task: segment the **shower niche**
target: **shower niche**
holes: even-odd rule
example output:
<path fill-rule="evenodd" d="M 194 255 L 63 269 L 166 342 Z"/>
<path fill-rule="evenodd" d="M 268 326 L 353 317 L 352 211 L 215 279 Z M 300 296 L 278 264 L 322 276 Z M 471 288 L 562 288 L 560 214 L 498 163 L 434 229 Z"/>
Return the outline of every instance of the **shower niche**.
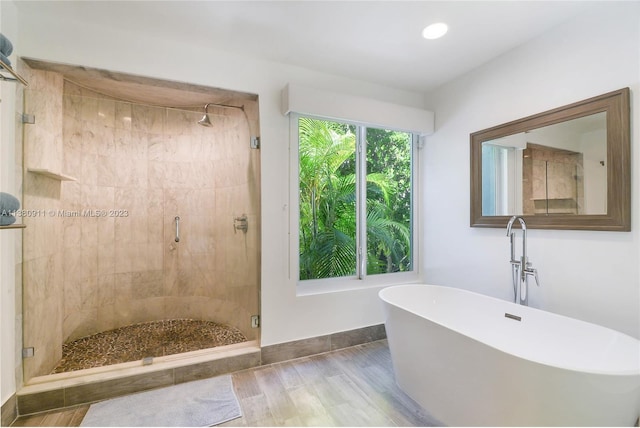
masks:
<path fill-rule="evenodd" d="M 234 342 L 259 342 L 259 329 L 251 327 L 251 316 L 259 313 L 260 261 L 260 152 L 250 144 L 259 140 L 258 95 L 23 58 L 18 67 L 32 84 L 23 91 L 24 113 L 35 116 L 35 123 L 23 123 L 23 207 L 34 214 L 23 219 L 27 227 L 23 235 L 22 282 L 23 347 L 35 349 L 33 356 L 23 359 L 24 381 L 54 372 L 63 361 L 63 347 L 70 349 L 72 342 L 115 330 L 119 332 L 109 342 L 109 353 L 129 354 L 116 347 L 137 339 L 124 337 L 123 330 L 134 325 L 143 336 L 157 336 L 158 342 L 141 351 L 146 358 L 193 348 L 176 343 L 186 337 L 196 337 L 200 348 L 222 344 L 204 333 L 186 331 L 184 325 L 201 324 L 223 326 Z M 251 226 L 243 233 L 236 233 L 236 219 L 244 215 Z M 63 180 L 32 172 L 43 169 L 74 180 Z M 175 327 L 171 331 L 157 330 L 153 322 Z"/>

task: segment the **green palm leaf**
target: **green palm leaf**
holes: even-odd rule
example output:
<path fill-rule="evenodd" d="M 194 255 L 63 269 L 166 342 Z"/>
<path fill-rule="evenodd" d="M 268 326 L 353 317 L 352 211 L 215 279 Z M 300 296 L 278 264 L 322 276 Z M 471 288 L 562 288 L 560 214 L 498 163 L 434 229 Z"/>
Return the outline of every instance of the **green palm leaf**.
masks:
<path fill-rule="evenodd" d="M 308 118 L 299 118 L 299 189 L 300 217 L 299 221 L 300 265 L 300 279 L 313 279 L 355 275 L 357 261 L 356 222 L 355 134 L 351 126 L 333 122 Z M 367 261 L 369 273 L 390 272 L 410 268 L 411 233 L 409 226 L 395 218 L 392 204 L 397 198 L 398 186 L 389 173 L 384 171 L 367 174 Z"/>

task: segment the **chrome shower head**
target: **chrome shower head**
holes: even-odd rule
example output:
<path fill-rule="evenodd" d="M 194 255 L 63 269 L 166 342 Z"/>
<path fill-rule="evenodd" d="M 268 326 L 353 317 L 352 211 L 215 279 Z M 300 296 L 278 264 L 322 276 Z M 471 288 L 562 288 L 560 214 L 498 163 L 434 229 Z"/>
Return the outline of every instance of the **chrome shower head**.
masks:
<path fill-rule="evenodd" d="M 213 126 L 209 118 L 208 114 L 205 114 L 197 123 L 203 126 L 210 127 L 212 127 Z"/>
<path fill-rule="evenodd" d="M 208 106 L 211 104 L 209 103 L 205 105 L 205 113 L 203 116 L 197 123 L 203 126 L 210 127 L 212 127 L 213 126 L 208 115 Z"/>

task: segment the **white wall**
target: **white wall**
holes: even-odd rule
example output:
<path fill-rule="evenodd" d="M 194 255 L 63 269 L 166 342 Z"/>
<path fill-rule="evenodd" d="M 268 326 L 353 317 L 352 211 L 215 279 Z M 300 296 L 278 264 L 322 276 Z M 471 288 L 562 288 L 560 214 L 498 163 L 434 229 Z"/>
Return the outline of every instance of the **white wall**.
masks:
<path fill-rule="evenodd" d="M 512 299 L 509 261 L 509 242 L 504 229 L 469 228 L 469 133 L 624 87 L 630 87 L 632 92 L 632 231 L 628 233 L 610 232 L 532 230 L 528 232 L 529 256 L 540 275 L 541 287 L 530 289 L 530 305 L 616 329 L 640 338 L 640 210 L 638 194 L 640 179 L 640 122 L 640 2 L 609 5 L 607 10 L 578 18 L 486 64 L 427 95 L 427 106 L 436 112 L 436 133 L 428 138 L 423 159 L 423 171 L 426 175 L 423 189 L 426 202 L 424 263 L 426 282 L 463 288 L 505 299 Z"/>
<path fill-rule="evenodd" d="M 21 230 L 0 230 L 0 326 L 1 330 L 0 339 L 0 396 L 2 405 L 16 392 L 15 367 L 19 362 L 16 358 L 16 315 L 15 262 L 16 240 L 20 239 Z M 15 150 L 15 121 L 16 83 L 10 82 L 1 82 L 0 90 L 0 190 L 14 195 L 20 198 L 16 191 Z M 0 31 L 14 44 L 14 52 L 9 59 L 14 60 L 19 49 L 17 43 L 17 24 L 15 6 L 9 2 L 0 2 Z"/>
<path fill-rule="evenodd" d="M 414 107 L 423 107 L 424 101 L 422 94 L 405 92 L 299 68 L 239 57 L 229 53 L 212 51 L 147 36 L 143 31 L 127 32 L 106 27 L 51 19 L 35 10 L 30 10 L 28 14 L 20 14 L 21 52 L 23 56 L 64 63 L 74 64 L 248 92 L 258 94 L 260 106 L 262 205 L 262 297 L 262 345 L 268 345 L 376 324 L 383 321 L 381 306 L 377 298 L 377 289 L 350 291 L 329 294 L 296 297 L 295 281 L 288 278 L 288 160 L 289 126 L 288 118 L 281 113 L 281 91 L 288 82 L 292 82 Z"/>

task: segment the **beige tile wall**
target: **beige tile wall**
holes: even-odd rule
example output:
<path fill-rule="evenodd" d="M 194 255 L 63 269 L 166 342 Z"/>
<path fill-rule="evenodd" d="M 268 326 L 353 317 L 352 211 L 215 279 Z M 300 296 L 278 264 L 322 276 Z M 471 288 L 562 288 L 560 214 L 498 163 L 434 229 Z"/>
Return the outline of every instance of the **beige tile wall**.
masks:
<path fill-rule="evenodd" d="M 525 214 L 581 214 L 583 210 L 584 188 L 584 183 L 582 175 L 582 154 L 536 145 L 531 145 L 524 151 L 523 174 L 523 205 Z"/>
<path fill-rule="evenodd" d="M 249 148 L 250 133 L 242 110 L 209 107 L 213 128 L 197 126 L 201 112 L 147 106 L 111 99 L 65 81 L 58 91 L 62 150 L 55 148 L 47 158 L 51 166 L 77 178 L 76 182 L 48 183 L 58 191 L 55 202 L 67 214 L 48 219 L 48 230 L 32 229 L 30 241 L 25 238 L 25 246 L 38 248 L 38 240 L 56 240 L 56 250 L 36 257 L 38 263 L 25 263 L 25 283 L 38 284 L 44 268 L 56 276 L 45 276 L 58 287 L 56 320 L 60 325 L 53 341 L 59 347 L 62 342 L 133 323 L 172 318 L 187 318 L 211 320 L 237 327 L 250 339 L 257 339 L 257 330 L 250 328 L 250 315 L 259 313 L 260 218 L 259 213 L 259 151 Z M 247 233 L 234 230 L 234 218 L 244 214 L 250 219 Z M 83 216 L 85 210 L 107 210 L 106 217 Z M 246 108 L 253 119 L 253 129 L 257 129 L 256 104 Z M 175 242 L 175 216 L 180 216 L 180 242 Z M 46 188 L 47 184 L 40 178 L 36 188 Z M 28 138 L 24 146 L 33 145 Z"/>
<path fill-rule="evenodd" d="M 255 172 L 249 169 L 257 167 L 259 151 L 249 149 L 249 132 L 243 112 L 237 110 L 210 108 L 213 129 L 196 125 L 202 112 L 155 107 L 108 99 L 67 82 L 64 100 L 65 169 L 78 176 L 78 182 L 65 185 L 62 196 L 63 206 L 69 209 L 101 209 L 126 211 L 127 217 L 64 218 L 65 286 L 70 290 L 80 290 L 73 299 L 65 299 L 63 336 L 68 340 L 133 323 L 172 318 L 190 318 L 211 320 L 236 326 L 253 340 L 256 332 L 250 328 L 250 315 L 258 313 L 259 213 L 259 184 Z M 233 218 L 242 214 L 252 215 L 249 233 L 234 233 Z M 175 242 L 175 216 L 180 216 L 180 242 Z"/>

